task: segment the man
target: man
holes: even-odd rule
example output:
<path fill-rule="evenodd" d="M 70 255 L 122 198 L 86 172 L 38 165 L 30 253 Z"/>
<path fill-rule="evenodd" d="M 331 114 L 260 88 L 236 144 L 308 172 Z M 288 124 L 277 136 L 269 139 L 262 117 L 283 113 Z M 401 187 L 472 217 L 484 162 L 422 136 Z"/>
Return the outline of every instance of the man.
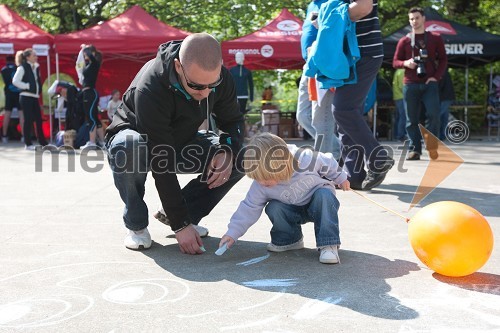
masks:
<path fill-rule="evenodd" d="M 394 163 L 388 152 L 374 137 L 363 116 L 365 101 L 369 91 L 376 77 L 383 60 L 383 47 L 377 10 L 377 0 L 359 0 L 355 1 L 343 0 L 348 4 L 348 12 L 350 20 L 356 23 L 356 35 L 361 57 L 356 64 L 357 83 L 353 84 L 345 84 L 336 89 L 333 100 L 334 116 L 337 122 L 341 141 L 343 145 L 342 154 L 345 169 L 349 176 L 352 189 L 369 190 L 381 184 Z M 365 169 L 365 159 L 367 164 Z"/>
<path fill-rule="evenodd" d="M 443 39 L 438 35 L 425 31 L 425 16 L 422 8 L 414 7 L 409 10 L 409 20 L 412 31 L 406 36 L 399 40 L 393 60 L 393 68 L 405 68 L 403 91 L 407 116 L 407 131 L 410 141 L 410 151 L 406 160 L 419 160 L 422 152 L 421 136 L 419 126 L 421 103 L 425 106 L 426 118 L 426 128 L 437 137 L 439 136 L 440 120 L 440 106 L 438 82 L 443 75 L 447 66 L 447 59 Z M 431 137 L 426 138 L 426 148 L 429 152 L 430 158 L 434 159 L 438 158 L 437 147 L 437 141 Z"/>
<path fill-rule="evenodd" d="M 6 58 L 6 64 L 1 70 L 2 77 L 4 82 L 5 104 L 5 108 L 3 124 L 2 131 L 2 143 L 8 143 L 8 130 L 10 122 L 12 112 L 15 107 L 18 111 L 20 128 L 22 132 L 24 121 L 24 117 L 23 113 L 20 109 L 19 96 L 20 90 L 12 84 L 12 80 L 17 69 L 17 67 L 14 61 L 14 56 L 8 55 Z"/>
<path fill-rule="evenodd" d="M 143 66 L 123 96 L 123 102 L 115 114 L 111 125 L 107 128 L 106 143 L 115 184 L 125 205 L 123 217 L 128 233 L 124 242 L 126 247 L 131 249 L 150 248 L 151 238 L 148 231 L 148 209 L 143 199 L 147 172 L 151 170 L 166 217 L 165 221 L 175 233 L 181 252 L 189 254 L 201 254 L 204 249 L 200 236 L 195 227 L 203 217 L 207 215 L 225 195 L 244 175 L 234 167 L 242 140 L 243 117 L 239 110 L 234 82 L 228 70 L 222 66 L 222 57 L 220 45 L 210 34 L 196 32 L 182 41 L 173 41 L 160 45 L 157 57 Z M 206 131 L 198 131 L 200 126 L 211 115 L 223 133 L 219 138 Z M 176 173 L 202 173 L 181 190 Z"/>

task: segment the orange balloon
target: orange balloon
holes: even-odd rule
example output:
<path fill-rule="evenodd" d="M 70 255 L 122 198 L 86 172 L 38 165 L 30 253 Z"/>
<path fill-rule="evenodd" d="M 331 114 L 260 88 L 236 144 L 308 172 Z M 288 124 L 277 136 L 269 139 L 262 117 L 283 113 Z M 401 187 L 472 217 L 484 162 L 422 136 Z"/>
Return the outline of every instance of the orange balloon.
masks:
<path fill-rule="evenodd" d="M 474 273 L 486 263 L 492 252 L 493 246 L 493 233 L 486 219 L 475 209 L 462 203 L 450 201 L 443 201 L 428 205 L 420 210 L 409 222 L 409 240 L 415 253 L 422 263 L 437 273 L 447 276 L 456 277 L 464 276 Z"/>

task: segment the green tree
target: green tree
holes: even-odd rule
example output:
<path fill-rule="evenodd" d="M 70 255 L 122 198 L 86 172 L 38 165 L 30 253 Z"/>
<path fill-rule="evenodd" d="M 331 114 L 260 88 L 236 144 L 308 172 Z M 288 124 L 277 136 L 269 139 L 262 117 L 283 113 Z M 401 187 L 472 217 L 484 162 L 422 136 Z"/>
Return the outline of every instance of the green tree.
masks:
<path fill-rule="evenodd" d="M 278 0 L 274 1 L 264 0 L 187 0 L 181 1 L 159 0 L 101 0 L 95 1 L 73 0 L 62 1 L 50 0 L 4 0 L 3 2 L 28 20 L 53 34 L 69 32 L 87 28 L 120 14 L 132 5 L 139 5 L 158 19 L 168 24 L 187 31 L 194 32 L 208 31 L 221 40 L 227 40 L 248 34 L 260 28 L 277 15 L 283 7 L 287 7 L 293 14 L 303 18 L 309 1 Z M 500 34 L 498 15 L 500 11 L 498 0 L 379 0 L 379 12 L 383 35 L 388 35 L 408 23 L 407 11 L 410 7 L 417 6 L 425 7 L 432 6 L 442 13 L 445 18 L 449 18 L 472 27 L 479 28 L 492 33 Z M 296 96 L 295 79 L 300 75 L 300 71 L 255 71 L 256 95 L 258 97 L 265 85 L 274 85 L 277 99 L 284 101 L 293 101 Z M 476 103 L 484 103 L 488 92 L 487 81 L 489 66 L 470 69 L 470 84 L 469 99 Z M 452 75 L 458 98 L 464 101 L 464 69 L 452 70 Z M 392 69 L 385 69 L 381 73 L 389 78 L 392 74 Z M 493 67 L 494 73 L 500 73 L 500 63 L 496 62 Z M 295 106 L 290 102 L 284 102 L 284 108 L 292 110 Z"/>

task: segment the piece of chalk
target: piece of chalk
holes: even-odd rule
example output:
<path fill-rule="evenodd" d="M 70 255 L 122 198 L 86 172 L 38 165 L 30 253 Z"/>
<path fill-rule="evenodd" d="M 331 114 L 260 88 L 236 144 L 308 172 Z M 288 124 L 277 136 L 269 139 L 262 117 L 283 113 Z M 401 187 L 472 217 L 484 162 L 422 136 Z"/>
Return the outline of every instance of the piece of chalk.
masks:
<path fill-rule="evenodd" d="M 227 248 L 227 243 L 225 243 L 214 253 L 219 256 L 220 256 L 226 252 Z"/>
<path fill-rule="evenodd" d="M 200 246 L 200 250 L 203 252 L 206 252 L 206 248 L 205 250 L 204 246 Z"/>

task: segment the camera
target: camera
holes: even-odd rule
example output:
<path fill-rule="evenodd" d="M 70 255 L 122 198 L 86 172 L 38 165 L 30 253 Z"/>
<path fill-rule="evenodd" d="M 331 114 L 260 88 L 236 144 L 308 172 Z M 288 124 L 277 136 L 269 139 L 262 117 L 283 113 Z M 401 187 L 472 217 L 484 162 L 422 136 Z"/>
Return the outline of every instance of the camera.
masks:
<path fill-rule="evenodd" d="M 419 55 L 414 57 L 413 59 L 416 64 L 417 62 L 417 75 L 419 78 L 423 78 L 427 75 L 425 65 L 426 62 L 428 57 L 428 53 L 426 49 L 419 49 Z"/>

